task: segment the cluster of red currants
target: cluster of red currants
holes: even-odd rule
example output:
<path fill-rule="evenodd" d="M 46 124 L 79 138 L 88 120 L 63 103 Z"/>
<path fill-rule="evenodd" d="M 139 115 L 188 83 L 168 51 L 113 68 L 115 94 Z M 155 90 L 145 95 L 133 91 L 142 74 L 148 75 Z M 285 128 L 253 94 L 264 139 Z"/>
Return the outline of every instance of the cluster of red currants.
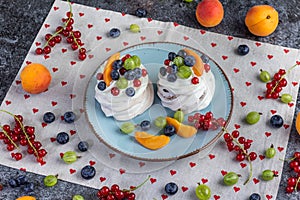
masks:
<path fill-rule="evenodd" d="M 265 84 L 267 89 L 265 97 L 271 99 L 269 98 L 278 99 L 280 97 L 279 93 L 281 92 L 283 88 L 287 86 L 287 80 L 284 78 L 286 74 L 286 71 L 283 69 L 279 69 L 279 71 L 273 75 L 273 80 Z"/>
<path fill-rule="evenodd" d="M 15 123 L 13 127 L 12 127 L 8 124 L 1 126 L 2 130 L 0 133 L 0 138 L 6 146 L 6 149 L 11 152 L 11 156 L 13 158 L 18 161 L 22 159 L 23 155 L 20 151 L 19 145 L 23 146 L 27 146 L 27 152 L 28 154 L 32 154 L 36 157 L 36 161 L 40 163 L 41 164 L 45 164 L 45 162 L 43 158 L 46 156 L 47 152 L 46 150 L 42 148 L 42 144 L 39 140 L 35 140 L 35 128 L 32 126 L 24 126 L 23 123 L 23 117 L 20 115 L 14 115 L 14 119 Z M 18 152 L 13 152 L 11 151 L 18 150 Z"/>
<path fill-rule="evenodd" d="M 220 127 L 224 127 L 226 122 L 223 118 L 217 118 L 219 119 L 214 118 L 213 113 L 210 111 L 204 114 L 198 113 L 193 114 L 195 115 L 188 116 L 188 122 L 193 123 L 195 128 L 198 129 L 207 130 L 211 129 L 212 130 L 216 130 Z"/>
<path fill-rule="evenodd" d="M 286 190 L 287 193 L 291 193 L 295 191 L 299 191 L 300 189 L 300 183 L 299 185 L 300 177 L 300 152 L 295 152 L 294 155 L 293 159 L 292 157 L 290 164 L 289 162 L 289 167 L 290 167 L 292 171 L 295 175 L 292 176 L 287 179 L 287 183 Z"/>
<path fill-rule="evenodd" d="M 223 135 L 223 137 L 227 145 L 228 152 L 229 151 L 234 151 L 237 153 L 236 156 L 236 160 L 240 162 L 244 161 L 246 158 L 251 161 L 254 161 L 257 157 L 257 153 L 253 152 L 248 153 L 249 148 L 250 149 L 252 142 L 253 141 L 242 136 L 240 136 L 240 134 L 238 130 L 234 130 L 231 134 L 229 133 L 228 132 Z"/>
<path fill-rule="evenodd" d="M 134 193 L 130 190 L 121 190 L 119 186 L 120 185 L 114 184 L 109 188 L 108 186 L 104 186 L 100 189 L 98 190 L 97 195 L 98 199 L 103 200 L 135 200 L 135 193 Z"/>
<path fill-rule="evenodd" d="M 38 47 L 35 52 L 39 55 L 44 54 L 48 54 L 51 52 L 51 48 L 62 41 L 62 36 L 66 37 L 66 42 L 71 45 L 72 50 L 78 50 L 79 54 L 78 53 L 78 58 L 81 60 L 85 60 L 87 56 L 86 53 L 86 49 L 82 47 L 84 44 L 81 40 L 81 32 L 78 30 L 73 30 L 73 26 L 74 22 L 72 11 L 71 13 L 70 11 L 66 13 L 67 18 L 62 18 L 62 22 L 64 23 L 64 26 L 57 26 L 56 31 L 53 35 L 49 33 L 45 35 L 45 37 L 46 43 L 43 48 Z"/>

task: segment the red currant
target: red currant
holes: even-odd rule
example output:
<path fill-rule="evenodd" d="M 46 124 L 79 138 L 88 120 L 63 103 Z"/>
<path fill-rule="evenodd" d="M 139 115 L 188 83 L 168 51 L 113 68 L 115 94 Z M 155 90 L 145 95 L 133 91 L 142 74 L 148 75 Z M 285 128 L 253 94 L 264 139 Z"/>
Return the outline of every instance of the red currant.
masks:
<path fill-rule="evenodd" d="M 79 52 L 78 57 L 80 60 L 85 60 L 87 56 L 85 53 L 80 53 Z"/>
<path fill-rule="evenodd" d="M 71 46 L 71 47 L 73 50 L 77 50 L 78 49 L 78 45 L 75 43 L 74 42 Z"/>
<path fill-rule="evenodd" d="M 231 135 L 232 135 L 233 138 L 238 138 L 239 136 L 239 131 L 238 130 L 234 130 Z"/>
<path fill-rule="evenodd" d="M 133 83 L 134 87 L 138 87 L 141 86 L 141 81 L 138 79 L 134 79 Z"/>
<path fill-rule="evenodd" d="M 120 91 L 117 87 L 113 87 L 111 90 L 111 94 L 114 96 L 115 96 L 119 95 Z"/>
<path fill-rule="evenodd" d="M 45 54 L 49 54 L 51 51 L 51 47 L 49 46 L 45 46 L 43 50 L 43 51 Z"/>
<path fill-rule="evenodd" d="M 48 41 L 49 41 L 52 36 L 52 34 L 49 34 L 49 33 L 45 35 L 45 40 Z"/>
<path fill-rule="evenodd" d="M 194 84 L 195 85 L 199 83 L 199 78 L 197 77 L 193 77 L 191 81 L 193 85 Z"/>
<path fill-rule="evenodd" d="M 240 162 L 244 160 L 245 159 L 245 155 L 240 153 L 236 155 L 236 160 Z"/>
<path fill-rule="evenodd" d="M 35 51 L 37 55 L 39 55 L 43 54 L 43 49 L 41 48 L 37 48 Z"/>
<path fill-rule="evenodd" d="M 252 162 L 253 161 L 257 158 L 257 154 L 254 152 L 250 152 L 249 154 L 249 158 Z"/>
<path fill-rule="evenodd" d="M 294 189 L 294 187 L 292 186 L 287 186 L 286 189 L 286 193 L 293 193 Z"/>
<path fill-rule="evenodd" d="M 81 32 L 79 31 L 73 31 L 73 34 L 75 38 L 80 38 L 81 36 Z"/>
<path fill-rule="evenodd" d="M 290 177 L 289 179 L 288 177 L 287 184 L 289 186 L 293 186 L 294 187 L 296 185 L 297 181 L 298 180 L 294 177 Z"/>
<path fill-rule="evenodd" d="M 169 66 L 169 65 L 171 61 L 167 59 L 165 60 L 164 61 L 164 65 Z"/>

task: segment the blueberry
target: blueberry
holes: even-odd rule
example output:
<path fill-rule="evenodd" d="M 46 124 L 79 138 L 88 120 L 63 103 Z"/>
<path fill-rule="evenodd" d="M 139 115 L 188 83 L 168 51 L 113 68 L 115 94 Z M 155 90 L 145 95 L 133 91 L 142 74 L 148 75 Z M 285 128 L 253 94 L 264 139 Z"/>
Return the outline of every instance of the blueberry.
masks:
<path fill-rule="evenodd" d="M 118 71 L 116 70 L 112 70 L 110 75 L 111 75 L 112 80 L 118 80 L 120 76 Z"/>
<path fill-rule="evenodd" d="M 177 56 L 181 56 L 180 57 L 184 58 L 188 55 L 187 54 L 184 50 L 179 50 L 177 54 Z"/>
<path fill-rule="evenodd" d="M 195 65 L 196 61 L 194 57 L 194 56 L 187 55 L 184 59 L 184 63 L 186 66 L 193 67 L 191 66 Z"/>
<path fill-rule="evenodd" d="M 136 75 L 134 71 L 133 70 L 129 70 L 125 72 L 124 77 L 128 80 L 134 80 Z"/>
<path fill-rule="evenodd" d="M 146 9 L 142 8 L 138 8 L 135 12 L 135 14 L 136 16 L 141 18 L 146 17 L 147 13 Z"/>
<path fill-rule="evenodd" d="M 133 69 L 133 70 L 135 74 L 135 78 L 138 79 L 142 77 L 142 69 L 140 68 L 137 68 Z"/>
<path fill-rule="evenodd" d="M 46 112 L 43 116 L 43 121 L 46 123 L 52 123 L 55 119 L 55 115 L 51 112 Z"/>
<path fill-rule="evenodd" d="M 205 62 L 207 64 L 209 61 L 209 57 L 203 54 L 201 57 L 201 58 L 204 64 Z"/>
<path fill-rule="evenodd" d="M 178 66 L 175 64 L 173 64 L 169 67 L 171 67 L 171 73 L 175 74 L 175 72 L 176 74 L 178 70 Z"/>
<path fill-rule="evenodd" d="M 25 193 L 30 193 L 34 191 L 34 187 L 35 185 L 31 182 L 27 182 L 29 183 L 26 183 L 23 189 L 24 189 Z"/>
<path fill-rule="evenodd" d="M 95 168 L 92 166 L 88 165 L 84 167 L 83 167 L 81 171 L 81 174 L 82 178 L 87 179 L 91 179 L 95 176 L 96 172 Z"/>
<path fill-rule="evenodd" d="M 104 81 L 100 81 L 97 86 L 97 88 L 101 91 L 105 90 L 106 88 L 106 83 Z"/>
<path fill-rule="evenodd" d="M 279 128 L 282 127 L 284 122 L 283 119 L 280 115 L 273 115 L 270 120 L 270 122 L 271 126 L 275 128 Z"/>
<path fill-rule="evenodd" d="M 254 193 L 250 195 L 249 200 L 261 200 L 261 196 L 257 193 Z"/>
<path fill-rule="evenodd" d="M 171 136 L 175 134 L 176 132 L 176 130 L 174 126 L 172 125 L 166 125 L 164 129 L 164 135 L 169 136 Z"/>
<path fill-rule="evenodd" d="M 118 60 L 114 61 L 112 67 L 114 68 L 112 69 L 118 70 L 122 68 L 122 64 L 123 64 L 122 60 Z"/>
<path fill-rule="evenodd" d="M 19 175 L 15 180 L 17 181 L 19 185 L 23 185 L 27 183 L 28 182 L 28 178 L 24 175 Z"/>
<path fill-rule="evenodd" d="M 177 56 L 175 52 L 169 52 L 168 57 L 169 60 L 173 61 L 176 56 Z"/>
<path fill-rule="evenodd" d="M 128 87 L 125 91 L 126 95 L 130 97 L 133 97 L 135 95 L 135 91 L 133 87 Z"/>
<path fill-rule="evenodd" d="M 64 116 L 64 121 L 67 123 L 73 123 L 75 121 L 76 117 L 74 112 L 70 111 L 69 111 L 65 113 Z"/>
<path fill-rule="evenodd" d="M 121 31 L 117 28 L 112 28 L 109 32 L 109 36 L 113 38 L 119 37 L 121 33 Z"/>
<path fill-rule="evenodd" d="M 163 77 L 164 76 L 167 74 L 167 69 L 165 67 L 161 67 L 160 69 L 160 73 Z"/>
<path fill-rule="evenodd" d="M 245 55 L 249 53 L 249 47 L 246 45 L 239 45 L 237 51 L 239 55 Z"/>
<path fill-rule="evenodd" d="M 20 186 L 17 180 L 15 179 L 10 179 L 9 178 L 8 183 L 10 186 L 11 187 L 13 188 L 18 187 Z"/>
<path fill-rule="evenodd" d="M 176 74 L 171 74 L 173 73 L 167 75 L 167 80 L 170 82 L 174 82 L 178 79 L 177 78 Z"/>
<path fill-rule="evenodd" d="M 69 135 L 65 132 L 61 132 L 59 133 L 58 133 L 56 137 L 56 141 L 60 144 L 66 144 L 69 140 Z"/>
<path fill-rule="evenodd" d="M 170 182 L 171 183 L 167 183 L 165 186 L 165 192 L 170 195 L 173 195 L 177 193 L 178 189 L 178 187 L 176 183 Z"/>
<path fill-rule="evenodd" d="M 141 122 L 140 125 L 141 129 L 145 131 L 145 130 L 149 130 L 151 126 L 151 122 L 147 120 L 145 120 Z"/>
<path fill-rule="evenodd" d="M 78 143 L 78 147 L 79 151 L 84 152 L 88 150 L 89 146 L 87 142 L 85 141 L 81 141 Z"/>

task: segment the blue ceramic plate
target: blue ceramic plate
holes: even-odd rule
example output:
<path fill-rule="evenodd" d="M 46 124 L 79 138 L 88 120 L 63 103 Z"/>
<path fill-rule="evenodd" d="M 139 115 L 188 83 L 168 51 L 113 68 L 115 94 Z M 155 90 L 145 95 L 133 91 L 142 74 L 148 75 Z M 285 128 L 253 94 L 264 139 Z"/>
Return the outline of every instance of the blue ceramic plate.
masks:
<path fill-rule="evenodd" d="M 125 135 L 120 132 L 119 127 L 124 122 L 117 122 L 114 118 L 105 116 L 99 104 L 95 99 L 95 86 L 97 83 L 96 76 L 98 69 L 91 78 L 86 91 L 85 109 L 88 120 L 92 126 L 96 135 L 100 141 L 104 143 L 109 147 L 116 151 L 137 159 L 155 161 L 166 161 L 178 159 L 204 151 L 209 147 L 213 146 L 217 140 L 222 134 L 221 130 L 198 131 L 195 137 L 185 139 L 176 135 L 172 136 L 169 144 L 162 148 L 154 151 L 143 147 L 135 141 L 134 134 Z M 160 101 L 156 94 L 156 84 L 159 70 L 170 51 L 177 52 L 183 48 L 190 48 L 182 45 L 171 43 L 151 43 L 134 46 L 121 51 L 121 56 L 128 54 L 139 56 L 143 64 L 147 69 L 155 91 L 155 98 L 152 106 L 142 114 L 131 120 L 133 123 L 137 124 L 144 120 L 148 120 L 152 121 L 159 116 L 172 116 L 173 111 L 166 109 L 161 106 Z M 215 118 L 223 117 L 228 125 L 231 116 L 233 101 L 232 91 L 228 79 L 221 68 L 210 58 L 209 63 L 211 70 L 215 78 L 215 92 L 212 101 L 208 107 L 198 112 L 205 113 L 209 111 L 213 112 Z M 149 133 L 155 134 L 159 134 L 159 130 L 153 125 Z M 194 49 L 201 57 L 202 53 Z M 186 115 L 185 123 L 188 123 Z"/>

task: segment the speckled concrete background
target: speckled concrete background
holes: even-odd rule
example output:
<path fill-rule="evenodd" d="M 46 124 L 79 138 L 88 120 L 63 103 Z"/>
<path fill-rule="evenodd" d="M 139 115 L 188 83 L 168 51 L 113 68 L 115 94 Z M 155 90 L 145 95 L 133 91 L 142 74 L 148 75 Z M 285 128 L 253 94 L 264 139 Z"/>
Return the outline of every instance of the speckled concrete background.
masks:
<path fill-rule="evenodd" d="M 207 29 L 199 25 L 195 18 L 195 10 L 198 0 L 191 3 L 185 3 L 181 0 L 120 0 L 116 1 L 102 0 L 74 0 L 73 2 L 95 7 L 133 14 L 137 8 L 142 7 L 147 8 L 148 14 L 147 16 L 160 21 L 173 21 L 186 26 L 207 30 L 218 33 L 260 41 L 287 47 L 299 49 L 300 43 L 300 5 L 297 0 L 263 0 L 250 0 L 246 1 L 234 0 L 220 0 L 224 6 L 225 16 L 221 24 L 214 28 Z M 49 11 L 54 1 L 55 0 L 0 0 L 0 102 L 2 102 L 24 59 L 33 41 Z M 244 25 L 244 19 L 247 11 L 251 6 L 260 4 L 269 4 L 276 8 L 280 16 L 280 21 L 277 30 L 270 36 L 262 38 L 251 35 Z M 36 185 L 34 194 L 39 199 L 48 200 L 62 199 L 64 200 L 71 199 L 75 193 L 83 195 L 87 199 L 96 199 L 95 195 L 97 190 L 61 181 L 53 188 L 45 188 L 42 183 L 43 177 L 38 175 L 27 173 L 28 178 Z M 23 172 L 0 165 L 0 182 L 5 186 L 0 193 L 0 199 L 12 200 L 24 193 L 22 188 L 10 188 L 6 183 L 8 179 Z M 289 196 L 285 194 L 285 181 L 289 173 L 288 164 L 285 162 L 283 175 L 277 199 L 300 199 L 296 193 Z M 300 151 L 300 137 L 293 128 L 291 135 L 287 152 L 287 157 L 291 157 L 294 151 Z M 300 111 L 300 94 L 298 96 L 296 113 Z"/>

